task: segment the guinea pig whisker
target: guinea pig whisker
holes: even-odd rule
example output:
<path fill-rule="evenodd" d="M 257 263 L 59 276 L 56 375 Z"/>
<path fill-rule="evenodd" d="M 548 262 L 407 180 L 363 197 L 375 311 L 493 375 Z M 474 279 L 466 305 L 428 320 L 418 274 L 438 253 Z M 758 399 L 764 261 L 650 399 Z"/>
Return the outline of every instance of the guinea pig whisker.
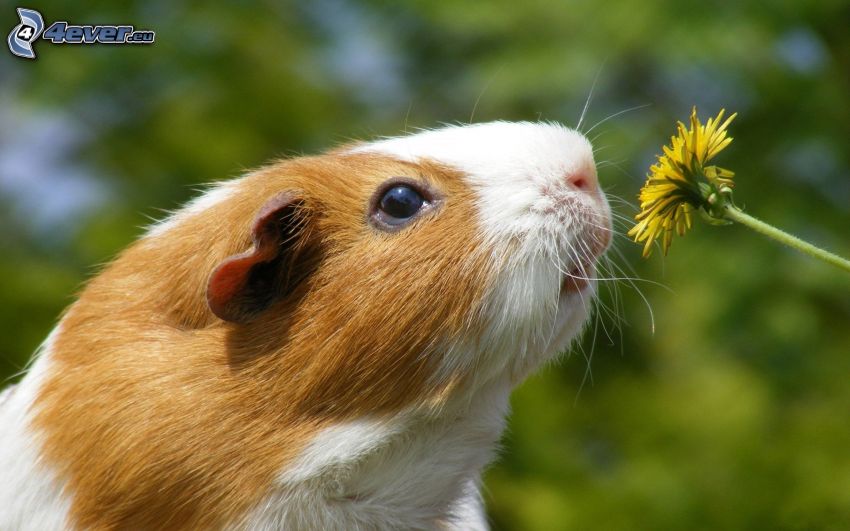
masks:
<path fill-rule="evenodd" d="M 636 281 L 641 281 L 657 285 L 668 289 L 670 288 L 660 283 L 649 281 L 639 278 L 633 278 L 624 274 L 622 280 L 628 284 L 639 296 L 642 300 L 647 309 L 650 319 L 651 331 L 654 335 L 655 331 L 655 323 L 654 312 L 650 302 L 641 289 L 637 286 Z M 624 273 L 622 269 L 613 262 L 612 264 L 619 272 Z M 619 250 L 617 250 L 618 254 Z"/>
<path fill-rule="evenodd" d="M 633 224 L 633 220 L 626 216 L 612 212 L 611 216 L 612 220 L 613 221 L 617 221 L 629 224 Z"/>
<path fill-rule="evenodd" d="M 619 204 L 631 207 L 633 211 L 637 212 L 638 211 L 637 207 L 633 205 L 628 201 L 624 198 L 611 192 L 606 190 L 605 195 L 609 202 L 612 203 Z"/>
<path fill-rule="evenodd" d="M 620 230 L 615 230 L 620 223 L 630 226 L 632 222 L 630 218 L 612 210 L 611 215 L 613 226 L 610 230 L 616 238 L 613 238 L 608 252 L 604 258 L 607 268 L 606 275 L 609 282 L 600 284 L 613 284 L 619 290 L 621 284 L 631 287 L 638 295 L 647 309 L 650 319 L 650 326 L 653 334 L 655 330 L 655 324 L 654 311 L 648 298 L 637 283 L 644 283 L 657 286 L 670 290 L 665 284 L 641 278 L 636 272 L 617 245 L 619 238 L 626 238 Z M 604 193 L 610 204 L 625 205 L 632 209 L 632 205 L 613 193 L 608 192 Z M 622 298 L 618 293 L 615 297 Z M 618 260 L 623 266 L 618 265 Z M 629 269 L 628 273 L 624 268 Z"/>
<path fill-rule="evenodd" d="M 588 381 L 589 381 L 592 387 L 595 384 L 592 369 L 592 363 L 595 351 L 599 320 L 597 312 L 594 322 L 593 331 L 589 353 L 584 356 L 586 363 L 585 371 L 576 394 L 574 404 L 577 404 L 581 392 Z"/>
<path fill-rule="evenodd" d="M 605 66 L 605 62 L 603 61 L 596 73 L 593 80 L 585 102 L 581 113 L 579 119 L 575 128 L 577 131 L 581 131 L 581 126 L 588 110 L 591 101 L 600 75 Z"/>
<path fill-rule="evenodd" d="M 620 312 L 622 301 L 619 291 L 621 283 L 616 282 L 604 284 L 610 288 L 614 304 L 613 309 L 606 305 L 600 297 L 596 297 L 593 302 L 594 306 L 594 316 L 593 335 L 588 352 L 583 347 L 579 342 L 578 347 L 584 357 L 586 366 L 575 400 L 577 402 L 584 387 L 587 383 L 594 384 L 594 378 L 592 368 L 592 363 L 596 348 L 600 326 L 603 333 L 608 339 L 610 346 L 618 342 L 614 340 L 612 332 L 616 329 L 622 356 L 624 351 L 622 325 L 625 321 Z M 608 276 L 607 267 L 612 269 L 616 266 L 607 255 L 603 256 L 604 264 L 600 261 L 598 265 L 604 276 Z M 609 330 L 605 323 L 605 319 L 610 319 L 613 329 Z"/>
<path fill-rule="evenodd" d="M 586 136 L 595 129 L 599 126 L 610 120 L 620 116 L 627 113 L 649 107 L 653 104 L 648 103 L 625 109 L 610 115 L 599 121 L 593 126 L 582 134 Z"/>
<path fill-rule="evenodd" d="M 608 289 L 611 294 L 613 306 L 613 312 L 614 325 L 621 331 L 621 326 L 626 320 L 620 313 L 622 302 L 621 291 L 621 282 L 608 282 L 603 284 Z M 603 257 L 603 262 L 598 265 L 603 272 L 603 275 L 611 279 L 615 278 L 614 271 L 610 257 L 606 256 Z"/>
<path fill-rule="evenodd" d="M 620 320 L 615 308 L 611 308 L 598 297 L 593 300 L 594 310 L 594 317 L 600 324 L 604 334 L 608 339 L 611 346 L 615 343 L 611 333 L 605 323 L 605 319 L 610 320 L 612 328 L 620 329 L 619 324 Z M 611 286 L 611 284 L 606 284 L 607 286 Z"/>
<path fill-rule="evenodd" d="M 597 163 L 597 169 L 605 168 L 610 166 L 616 168 L 621 169 L 619 165 L 627 161 L 624 159 L 620 159 L 616 160 L 612 159 L 606 159 Z"/>
<path fill-rule="evenodd" d="M 623 305 L 623 301 L 621 291 L 621 283 L 617 282 L 610 282 L 605 284 L 611 295 L 614 308 L 615 325 L 618 331 L 621 349 L 621 354 L 623 347 L 623 334 L 622 329 L 624 324 L 629 325 L 625 318 L 625 309 Z M 612 259 L 606 254 L 603 258 L 604 262 L 604 266 L 609 277 L 613 275 Z"/>
<path fill-rule="evenodd" d="M 471 111 L 469 120 L 469 124 L 473 123 L 475 113 L 482 98 L 491 85 L 503 70 L 505 64 L 502 64 L 492 76 L 487 81 L 482 89 L 479 93 L 475 101 Z"/>
<path fill-rule="evenodd" d="M 591 145 L 595 144 L 598 140 L 610 132 L 610 129 L 603 129 L 591 138 L 588 139 L 591 144 Z"/>
<path fill-rule="evenodd" d="M 596 340 L 601 320 L 600 311 L 605 305 L 600 303 L 598 296 L 591 301 L 591 307 L 590 312 L 594 314 L 593 334 L 589 348 L 586 350 L 582 342 L 574 339 L 573 346 L 578 350 L 585 361 L 585 369 L 575 400 L 577 404 L 581 391 L 589 380 L 593 386 L 592 363 L 596 346 Z M 571 243 L 568 243 L 568 250 L 567 255 L 572 259 L 578 259 L 579 255 L 579 249 Z M 589 304 L 580 291 L 581 303 L 586 307 Z M 560 258 L 558 258 L 557 266 L 563 273 L 564 264 L 560 262 Z M 573 276 L 568 271 L 566 275 Z"/>
<path fill-rule="evenodd" d="M 625 169 L 618 163 L 613 163 L 608 165 L 616 169 L 623 175 L 631 181 L 635 181 L 637 182 L 645 180 L 645 178 L 636 176 L 635 174 Z"/>

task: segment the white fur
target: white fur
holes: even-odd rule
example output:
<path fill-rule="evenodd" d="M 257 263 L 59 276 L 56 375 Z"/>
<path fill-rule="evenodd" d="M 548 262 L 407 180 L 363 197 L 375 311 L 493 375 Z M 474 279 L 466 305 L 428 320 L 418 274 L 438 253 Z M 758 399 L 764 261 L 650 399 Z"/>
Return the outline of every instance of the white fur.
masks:
<path fill-rule="evenodd" d="M 68 529 L 67 521 L 70 505 L 70 501 L 63 491 L 63 486 L 54 473 L 41 461 L 39 437 L 30 425 L 33 417 L 33 402 L 49 368 L 52 345 L 59 329 L 58 325 L 40 348 L 37 357 L 26 378 L 18 385 L 5 391 L 0 402 L 0 529 L 20 531 L 57 531 Z"/>
<path fill-rule="evenodd" d="M 287 529 L 321 530 L 331 529 L 433 529 L 439 525 L 446 529 L 483 530 L 488 528 L 478 489 L 481 469 L 492 459 L 496 444 L 504 428 L 511 384 L 503 380 L 494 382 L 477 392 L 471 404 L 454 404 L 436 416 L 420 411 L 408 411 L 386 419 L 364 419 L 324 429 L 302 452 L 296 464 L 281 473 L 275 492 L 260 504 L 243 524 L 243 529 L 260 530 Z"/>
<path fill-rule="evenodd" d="M 378 419 L 362 419 L 327 428 L 314 439 L 301 454 L 297 463 L 288 469 L 281 475 L 280 482 L 284 484 L 292 484 L 306 481 L 321 475 L 333 466 L 343 466 L 347 463 L 354 462 L 373 451 L 380 441 L 386 441 L 401 431 L 403 424 L 396 419 L 385 421 Z"/>

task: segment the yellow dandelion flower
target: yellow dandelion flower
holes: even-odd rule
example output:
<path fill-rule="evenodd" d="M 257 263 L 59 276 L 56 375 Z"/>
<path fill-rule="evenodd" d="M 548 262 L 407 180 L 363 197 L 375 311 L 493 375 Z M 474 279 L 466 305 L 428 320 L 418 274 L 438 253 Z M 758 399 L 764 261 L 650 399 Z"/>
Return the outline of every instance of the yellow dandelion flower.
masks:
<path fill-rule="evenodd" d="M 644 244 L 643 256 L 649 256 L 654 242 L 660 238 L 665 255 L 672 242 L 673 233 L 684 234 L 692 225 L 692 212 L 697 211 L 712 224 L 738 223 L 776 241 L 850 272 L 850 261 L 785 232 L 744 212 L 734 204 L 732 194 L 734 173 L 726 169 L 706 164 L 732 142 L 726 130 L 737 114 L 733 114 L 723 121 L 724 110 L 703 124 L 698 120 L 696 106 L 691 113 L 689 127 L 679 121 L 676 136 L 672 137 L 669 145 L 663 146 L 663 153 L 651 167 L 646 182 L 639 193 L 640 211 L 636 217 L 636 225 L 627 232 L 636 242 Z"/>
<path fill-rule="evenodd" d="M 672 137 L 670 145 L 663 146 L 663 153 L 651 168 L 646 181 L 639 195 L 640 211 L 636 217 L 637 224 L 627 233 L 638 243 L 645 242 L 643 254 L 646 258 L 651 252 L 653 242 L 659 238 L 665 255 L 671 244 L 674 231 L 681 236 L 692 226 L 692 213 L 701 208 L 712 219 L 724 224 L 722 212 L 714 212 L 713 205 L 717 204 L 717 198 L 722 196 L 730 202 L 734 175 L 731 171 L 715 166 L 705 165 L 732 142 L 726 130 L 737 114 L 733 114 L 723 121 L 724 110 L 703 125 L 698 118 L 695 106 L 691 112 L 689 128 L 679 121 L 677 135 Z"/>

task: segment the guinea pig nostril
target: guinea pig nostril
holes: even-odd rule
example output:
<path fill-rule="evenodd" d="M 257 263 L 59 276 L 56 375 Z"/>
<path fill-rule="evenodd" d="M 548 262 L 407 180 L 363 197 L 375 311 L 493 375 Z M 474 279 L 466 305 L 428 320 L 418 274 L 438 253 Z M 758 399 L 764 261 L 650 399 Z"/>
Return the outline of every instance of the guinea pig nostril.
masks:
<path fill-rule="evenodd" d="M 596 186 L 596 179 L 592 171 L 583 170 L 583 171 L 572 172 L 567 174 L 565 178 L 566 183 L 571 187 L 577 190 L 587 192 L 593 191 Z"/>

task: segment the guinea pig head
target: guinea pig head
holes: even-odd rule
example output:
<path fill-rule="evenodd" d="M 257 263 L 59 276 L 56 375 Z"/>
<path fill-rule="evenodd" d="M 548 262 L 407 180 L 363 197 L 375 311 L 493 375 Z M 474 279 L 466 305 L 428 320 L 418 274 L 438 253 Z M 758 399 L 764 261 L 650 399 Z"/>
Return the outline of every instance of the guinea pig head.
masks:
<path fill-rule="evenodd" d="M 505 374 L 515 383 L 541 363 L 567 348 L 586 319 L 594 290 L 594 263 L 610 242 L 610 214 L 598 184 L 590 145 L 581 134 L 554 124 L 495 123 L 448 128 L 344 148 L 320 157 L 296 159 L 245 178 L 239 189 L 250 190 L 258 209 L 250 229 L 251 246 L 219 262 L 207 283 L 207 299 L 212 313 L 227 322 L 230 356 L 242 366 L 275 364 L 276 379 L 296 406 L 311 411 L 333 411 L 347 416 L 437 401 L 458 385 L 470 389 Z"/>

